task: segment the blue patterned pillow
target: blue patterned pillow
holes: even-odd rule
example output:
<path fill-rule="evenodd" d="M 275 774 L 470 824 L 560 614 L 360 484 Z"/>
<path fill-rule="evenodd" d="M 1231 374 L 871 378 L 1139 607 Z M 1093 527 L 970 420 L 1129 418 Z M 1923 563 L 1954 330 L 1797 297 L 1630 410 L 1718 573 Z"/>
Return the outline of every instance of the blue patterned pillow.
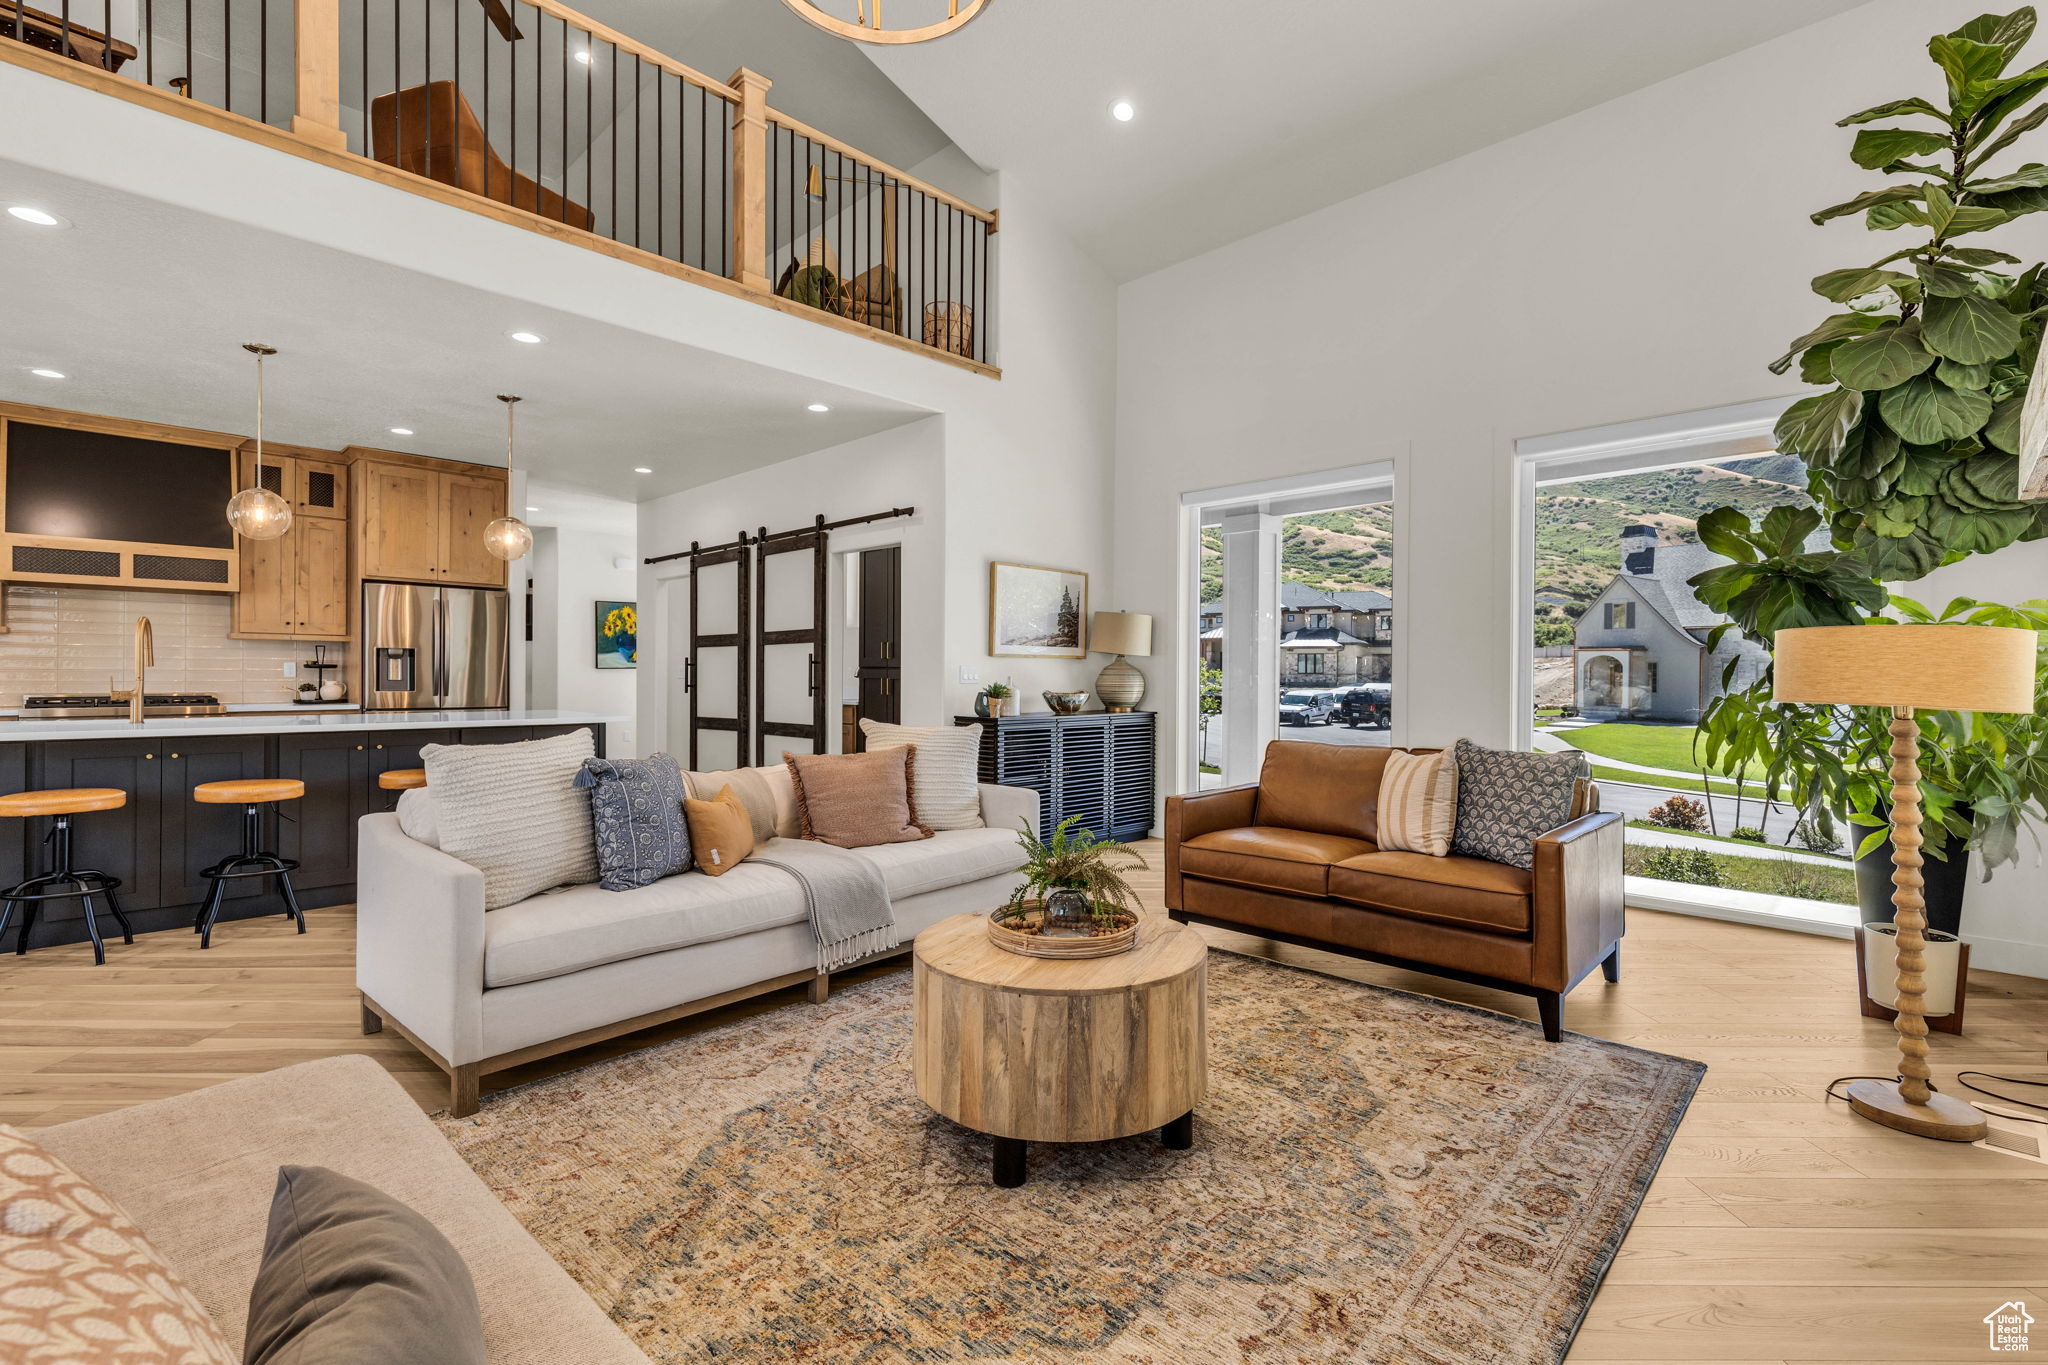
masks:
<path fill-rule="evenodd" d="M 1533 869 L 1533 844 L 1538 837 L 1566 823 L 1571 817 L 1575 781 L 1588 772 L 1583 752 L 1535 753 L 1493 750 L 1460 738 L 1453 749 L 1459 785 L 1451 854 L 1476 857 L 1525 869 Z"/>
<path fill-rule="evenodd" d="M 609 891 L 623 891 L 648 885 L 691 868 L 691 846 L 683 809 L 685 791 L 678 763 L 669 755 L 657 754 L 638 760 L 586 759 L 574 782 L 578 788 L 591 789 L 591 804 L 601 887 Z"/>

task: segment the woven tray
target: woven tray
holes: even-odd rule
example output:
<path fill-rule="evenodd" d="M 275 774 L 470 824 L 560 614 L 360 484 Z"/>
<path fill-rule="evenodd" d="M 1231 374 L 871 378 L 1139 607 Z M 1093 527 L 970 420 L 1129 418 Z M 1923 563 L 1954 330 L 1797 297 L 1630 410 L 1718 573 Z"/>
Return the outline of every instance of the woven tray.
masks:
<path fill-rule="evenodd" d="M 1039 899 L 1025 902 L 1021 916 L 1014 915 L 1008 906 L 992 911 L 987 920 L 989 939 L 1005 951 L 1029 957 L 1058 960 L 1079 960 L 1106 957 L 1128 951 L 1135 946 L 1139 924 L 1138 916 L 1128 911 L 1115 911 L 1116 929 L 1088 938 L 1044 937 L 1035 932 L 1035 926 L 1043 920 L 1044 904 Z M 1020 918 L 1026 926 L 1021 929 L 1012 927 Z"/>

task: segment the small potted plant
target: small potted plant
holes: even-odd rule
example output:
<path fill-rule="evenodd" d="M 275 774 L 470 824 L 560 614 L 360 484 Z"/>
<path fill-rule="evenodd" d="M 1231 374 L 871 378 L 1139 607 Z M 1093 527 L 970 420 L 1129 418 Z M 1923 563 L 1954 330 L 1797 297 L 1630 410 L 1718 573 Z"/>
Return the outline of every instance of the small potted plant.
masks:
<path fill-rule="evenodd" d="M 1014 692 L 1009 684 L 1000 681 L 987 684 L 981 692 L 978 713 L 986 717 L 994 718 L 1014 714 L 1015 703 Z"/>
<path fill-rule="evenodd" d="M 1121 874 L 1147 867 L 1142 857 L 1124 843 L 1098 837 L 1079 825 L 1079 815 L 1063 819 L 1049 839 L 1041 839 L 1027 826 L 1021 830 L 1019 842 L 1026 859 L 1017 870 L 1025 879 L 1012 893 L 1005 916 L 1020 921 L 1035 901 L 1043 900 L 1043 918 L 1035 931 L 1042 937 L 1087 938 L 1135 923 L 1138 913 L 1135 893 Z"/>
<path fill-rule="evenodd" d="M 310 682 L 303 682 L 297 687 L 295 701 L 300 704 L 310 704 L 319 701 L 318 687 Z"/>

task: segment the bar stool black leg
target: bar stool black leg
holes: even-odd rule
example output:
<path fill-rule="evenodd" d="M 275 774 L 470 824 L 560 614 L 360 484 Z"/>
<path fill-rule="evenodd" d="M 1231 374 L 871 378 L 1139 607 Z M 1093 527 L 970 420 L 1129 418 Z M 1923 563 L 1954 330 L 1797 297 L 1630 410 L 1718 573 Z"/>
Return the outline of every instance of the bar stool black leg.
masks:
<path fill-rule="evenodd" d="M 86 890 L 84 882 L 75 882 L 80 888 L 79 900 L 83 910 L 85 926 L 94 951 L 95 965 L 105 965 L 105 953 L 104 944 L 98 928 L 93 906 L 93 894 Z"/>
<path fill-rule="evenodd" d="M 306 934 L 307 928 L 304 913 L 297 900 L 288 872 L 281 867 L 277 874 L 280 889 L 286 908 L 286 914 L 295 920 L 297 934 Z"/>
<path fill-rule="evenodd" d="M 211 930 L 219 915 L 227 881 L 218 877 L 213 877 L 207 898 L 195 922 L 195 930 L 202 938 L 202 949 L 210 948 L 210 936 Z"/>
<path fill-rule="evenodd" d="M 123 910 L 113 887 L 118 884 L 118 880 L 96 870 L 87 869 L 76 872 L 78 877 L 91 880 L 99 885 L 95 894 L 103 895 L 109 909 L 121 929 L 124 943 L 132 945 L 134 940 L 132 927 Z"/>

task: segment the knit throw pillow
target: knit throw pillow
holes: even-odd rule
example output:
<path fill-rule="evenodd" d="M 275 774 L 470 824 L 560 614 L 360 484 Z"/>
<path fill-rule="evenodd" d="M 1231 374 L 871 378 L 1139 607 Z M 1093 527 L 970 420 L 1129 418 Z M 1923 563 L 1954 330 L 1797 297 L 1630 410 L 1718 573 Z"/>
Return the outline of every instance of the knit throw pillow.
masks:
<path fill-rule="evenodd" d="M 20 1132 L 0 1125 L 0 1359 L 22 1365 L 234 1365 L 240 1357 L 162 1255 L 104 1192 Z"/>
<path fill-rule="evenodd" d="M 908 727 L 864 718 L 859 722 L 870 752 L 909 745 L 915 748 L 913 766 L 918 820 L 935 831 L 984 828 L 977 782 L 982 726 Z"/>
<path fill-rule="evenodd" d="M 1457 772 L 1457 817 L 1451 852 L 1532 870 L 1534 840 L 1565 823 L 1571 818 L 1575 784 L 1586 772 L 1585 756 L 1581 752 L 1538 753 L 1492 750 L 1459 738 L 1452 753 Z"/>
<path fill-rule="evenodd" d="M 514 904 L 557 886 L 595 882 L 599 877 L 589 792 L 575 785 L 585 759 L 595 756 L 591 730 L 581 729 L 567 735 L 519 743 L 422 747 L 443 852 L 479 869 L 484 874 L 486 911 Z"/>
<path fill-rule="evenodd" d="M 1407 850 L 1440 857 L 1450 852 L 1458 808 L 1458 771 L 1450 753 L 1412 754 L 1392 751 L 1384 768 L 1377 798 L 1378 846 L 1383 850 Z"/>
<path fill-rule="evenodd" d="M 658 753 L 642 760 L 585 759 L 575 785 L 590 791 L 600 887 L 615 892 L 642 887 L 689 869 L 691 857 L 690 835 L 683 808 L 686 794 L 679 765 L 671 756 Z"/>
<path fill-rule="evenodd" d="M 801 755 L 785 752 L 784 759 L 794 777 L 802 837 L 848 849 L 932 838 L 933 831 L 919 820 L 914 775 L 915 745 L 904 746 L 851 755 Z"/>
<path fill-rule="evenodd" d="M 719 771 L 690 771 L 683 774 L 689 796 L 700 801 L 714 800 L 725 788 L 730 787 L 749 815 L 754 842 L 758 845 L 777 837 L 798 837 L 798 818 L 795 792 L 790 772 L 785 765 L 779 763 L 767 766 Z"/>

